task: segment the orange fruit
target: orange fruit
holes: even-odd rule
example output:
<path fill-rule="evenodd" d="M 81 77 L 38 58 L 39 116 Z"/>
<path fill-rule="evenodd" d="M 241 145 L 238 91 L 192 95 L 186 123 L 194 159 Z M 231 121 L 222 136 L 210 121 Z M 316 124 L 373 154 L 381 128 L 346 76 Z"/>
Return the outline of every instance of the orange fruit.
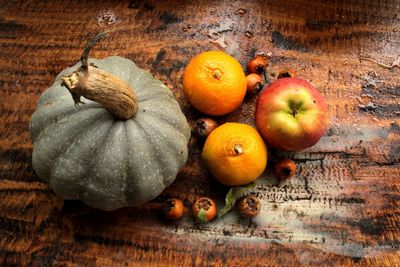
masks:
<path fill-rule="evenodd" d="M 267 163 L 267 149 L 266 145 L 256 129 L 246 124 L 236 123 L 225 123 L 211 132 L 206 141 L 202 153 L 202 158 L 208 170 L 220 183 L 231 186 L 245 185 L 253 181 L 262 174 L 266 167 Z"/>
<path fill-rule="evenodd" d="M 244 72 L 239 62 L 231 56 L 221 51 L 209 51 L 199 54 L 191 59 L 184 72 L 183 77 L 183 92 L 193 107 L 202 112 L 209 115 L 224 115 L 229 113 L 238 108 L 243 101 L 246 91 L 247 85 Z"/>

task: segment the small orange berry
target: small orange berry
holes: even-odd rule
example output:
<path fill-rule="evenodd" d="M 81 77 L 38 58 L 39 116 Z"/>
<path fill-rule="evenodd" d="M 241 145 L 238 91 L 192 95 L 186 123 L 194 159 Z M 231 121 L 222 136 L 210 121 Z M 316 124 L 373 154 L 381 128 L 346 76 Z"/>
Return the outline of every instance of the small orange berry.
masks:
<path fill-rule="evenodd" d="M 249 195 L 244 197 L 239 200 L 238 205 L 239 211 L 242 216 L 248 218 L 252 218 L 258 215 L 261 209 L 260 199 L 253 195 Z"/>
<path fill-rule="evenodd" d="M 252 93 L 256 93 L 260 91 L 261 91 L 263 84 L 263 79 L 260 75 L 255 73 L 252 73 L 246 76 L 247 88 L 247 92 Z"/>
<path fill-rule="evenodd" d="M 275 176 L 279 179 L 288 179 L 293 176 L 296 170 L 296 166 L 292 159 L 283 159 L 275 163 L 274 168 L 274 172 Z"/>
<path fill-rule="evenodd" d="M 214 130 L 218 127 L 218 126 L 217 122 L 209 118 L 199 118 L 201 119 L 197 120 L 194 131 L 194 134 L 199 138 L 204 139 Z"/>
<path fill-rule="evenodd" d="M 248 62 L 247 67 L 248 73 L 256 73 L 262 75 L 265 71 L 268 63 L 266 57 L 262 55 L 258 55 L 256 56 Z"/>
<path fill-rule="evenodd" d="M 202 222 L 208 222 L 212 220 L 216 217 L 217 211 L 217 206 L 214 200 L 211 199 L 207 197 L 199 197 L 192 206 L 192 211 L 197 221 Z"/>
<path fill-rule="evenodd" d="M 292 77 L 291 78 L 297 77 L 297 73 L 296 70 L 295 70 L 291 68 L 284 68 L 286 69 L 282 69 L 278 72 L 277 79 Z"/>
<path fill-rule="evenodd" d="M 184 212 L 184 206 L 182 201 L 178 199 L 174 198 L 171 198 L 166 201 L 163 206 L 163 212 L 166 218 L 170 219 L 171 220 L 175 220 L 179 219 L 183 216 Z"/>

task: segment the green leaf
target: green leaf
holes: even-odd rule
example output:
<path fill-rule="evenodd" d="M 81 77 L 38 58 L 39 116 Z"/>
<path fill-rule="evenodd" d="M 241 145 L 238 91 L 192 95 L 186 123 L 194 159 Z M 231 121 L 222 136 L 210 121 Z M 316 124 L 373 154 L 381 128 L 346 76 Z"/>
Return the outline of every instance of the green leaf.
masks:
<path fill-rule="evenodd" d="M 228 192 L 225 198 L 225 205 L 223 209 L 219 211 L 218 216 L 219 218 L 223 216 L 231 210 L 234 206 L 236 202 L 236 201 L 248 194 L 250 190 L 251 189 L 255 186 L 254 182 L 244 186 L 232 187 Z"/>
<path fill-rule="evenodd" d="M 197 219 L 201 222 L 205 223 L 208 222 L 208 217 L 207 219 L 206 211 L 204 209 L 200 209 L 198 214 L 197 215 Z"/>

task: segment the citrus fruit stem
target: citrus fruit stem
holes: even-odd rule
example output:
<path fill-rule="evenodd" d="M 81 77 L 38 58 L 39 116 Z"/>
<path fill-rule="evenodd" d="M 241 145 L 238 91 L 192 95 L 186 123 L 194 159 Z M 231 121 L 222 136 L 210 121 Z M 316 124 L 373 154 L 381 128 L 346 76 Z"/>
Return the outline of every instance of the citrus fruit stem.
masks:
<path fill-rule="evenodd" d="M 214 78 L 220 80 L 222 76 L 222 74 L 220 70 L 215 70 L 212 75 L 213 75 Z"/>
<path fill-rule="evenodd" d="M 238 144 L 236 144 L 235 143 L 234 148 L 235 155 L 239 155 L 243 153 L 243 149 L 242 145 Z"/>

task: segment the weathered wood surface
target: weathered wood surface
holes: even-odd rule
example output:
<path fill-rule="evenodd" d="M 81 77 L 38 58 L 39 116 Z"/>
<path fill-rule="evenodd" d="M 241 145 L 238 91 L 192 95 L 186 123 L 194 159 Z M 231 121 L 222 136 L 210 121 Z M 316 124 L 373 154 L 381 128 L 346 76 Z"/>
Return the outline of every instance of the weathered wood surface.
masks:
<path fill-rule="evenodd" d="M 400 100 L 400 68 L 388 69 L 361 58 L 368 57 L 390 65 L 400 54 L 400 5 L 399 1 L 240 1 L 205 1 L 120 1 L 99 3 L 92 1 L 0 1 L 0 261 L 1 265 L 101 265 L 249 266 L 400 266 Z M 239 219 L 233 211 L 223 219 L 204 225 L 195 225 L 188 216 L 176 223 L 166 223 L 159 215 L 158 207 L 166 197 L 173 196 L 183 199 L 188 207 L 196 195 L 209 195 L 222 202 L 226 190 L 207 175 L 199 158 L 201 147 L 193 140 L 190 144 L 190 158 L 175 182 L 159 197 L 142 208 L 128 208 L 108 213 L 88 208 L 78 201 L 64 201 L 57 197 L 48 186 L 35 175 L 31 165 L 32 146 L 28 133 L 28 123 L 40 95 L 53 81 L 56 74 L 77 61 L 89 34 L 109 30 L 109 36 L 93 50 L 92 56 L 101 58 L 110 55 L 120 55 L 130 59 L 159 78 L 171 88 L 192 125 L 200 115 L 190 107 L 181 90 L 182 71 L 190 58 L 197 53 L 209 49 L 220 49 L 229 52 L 243 64 L 257 51 L 270 53 L 269 76 L 274 79 L 274 73 L 284 67 L 292 67 L 319 88 L 328 102 L 331 121 L 327 135 L 313 148 L 289 155 L 298 163 L 298 172 L 293 179 L 283 184 L 277 184 L 268 171 L 260 178 L 255 191 L 263 201 L 262 214 L 252 221 Z M 247 98 L 242 108 L 218 121 L 239 121 L 252 124 L 255 98 Z M 279 152 L 270 151 L 271 158 L 281 156 Z M 223 48 L 212 40 L 226 41 Z"/>

